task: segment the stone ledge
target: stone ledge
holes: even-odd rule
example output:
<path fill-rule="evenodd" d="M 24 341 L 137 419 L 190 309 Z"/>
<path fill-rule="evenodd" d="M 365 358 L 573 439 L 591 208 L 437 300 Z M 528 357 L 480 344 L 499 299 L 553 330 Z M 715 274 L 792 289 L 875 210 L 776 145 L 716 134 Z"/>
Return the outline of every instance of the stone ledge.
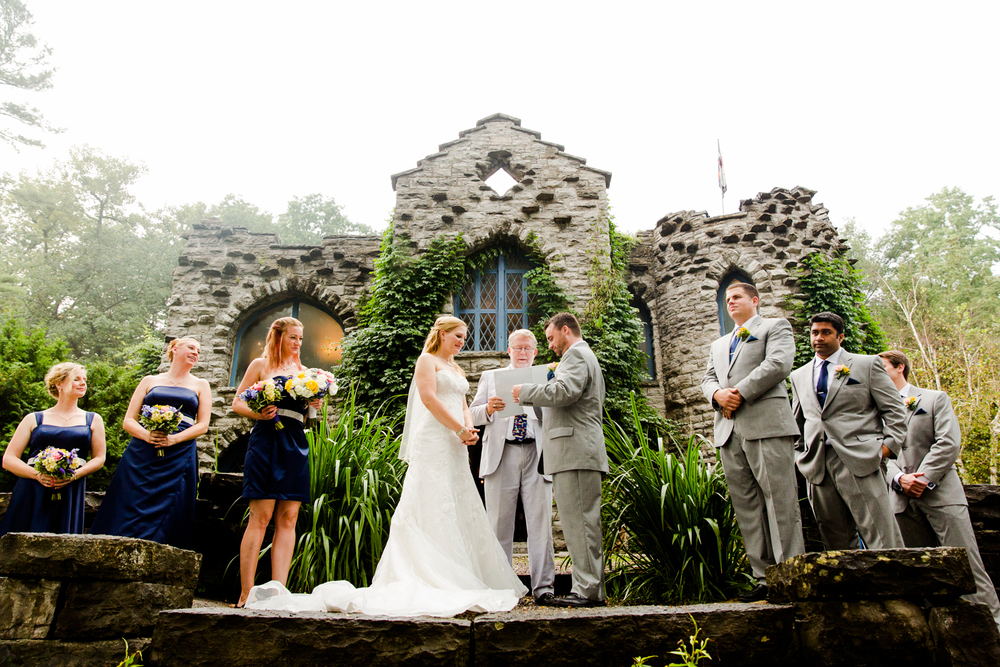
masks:
<path fill-rule="evenodd" d="M 322 665 L 336 666 L 375 665 L 451 665 L 464 667 L 469 663 L 471 621 L 456 619 L 378 617 L 315 612 L 300 614 L 212 608 L 160 612 L 145 664 L 152 666 L 224 666 L 240 667 L 280 665 L 287 667 Z"/>
<path fill-rule="evenodd" d="M 121 639 L 110 641 L 82 642 L 69 642 L 44 640 L 26 640 L 0 641 L 0 665 L 30 665 L 34 667 L 106 667 L 119 664 L 125 657 L 126 645 Z M 149 639 L 130 639 L 128 643 L 129 655 L 141 650 L 145 658 Z"/>
<path fill-rule="evenodd" d="M 897 598 L 953 599 L 976 590 L 965 548 L 940 547 L 928 549 L 912 549 L 833 551 L 801 554 L 782 563 L 767 568 L 768 598 L 770 602 L 783 602 L 813 600 L 863 600 Z"/>
<path fill-rule="evenodd" d="M 666 657 L 693 633 L 692 617 L 701 630 L 700 637 L 712 639 L 709 648 L 713 666 L 769 665 L 774 667 L 797 665 L 795 607 L 787 606 L 725 603 L 674 607 L 643 606 L 599 608 L 580 610 L 542 610 L 477 616 L 474 621 L 474 665 L 503 667 L 516 665 L 553 667 L 587 665 L 628 665 L 636 656 L 655 655 Z"/>
<path fill-rule="evenodd" d="M 0 538 L 0 576 L 68 580 L 97 581 L 138 581 L 179 586 L 193 590 L 197 585 L 201 554 L 141 539 L 96 535 L 60 535 L 44 533 L 10 533 Z"/>

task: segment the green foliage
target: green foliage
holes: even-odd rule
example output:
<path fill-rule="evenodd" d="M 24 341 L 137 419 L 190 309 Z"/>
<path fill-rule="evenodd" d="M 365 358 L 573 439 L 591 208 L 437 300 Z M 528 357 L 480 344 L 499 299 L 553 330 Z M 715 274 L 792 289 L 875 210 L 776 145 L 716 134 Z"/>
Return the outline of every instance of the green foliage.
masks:
<path fill-rule="evenodd" d="M 327 200 L 321 194 L 313 194 L 303 197 L 296 197 L 288 203 L 287 211 L 279 216 L 277 221 L 278 233 L 282 243 L 296 245 L 319 244 L 324 236 L 349 235 L 375 235 L 376 231 L 367 225 L 351 222 L 344 214 L 333 198 Z"/>
<path fill-rule="evenodd" d="M 404 237 L 396 239 L 391 219 L 388 228 L 383 234 L 380 255 L 376 261 L 370 295 L 360 309 L 359 320 L 362 326 L 343 341 L 344 358 L 338 373 L 356 383 L 357 399 L 360 404 L 372 406 L 381 405 L 393 397 L 407 392 L 415 364 L 427 334 L 449 295 L 460 287 L 465 276 L 464 241 L 460 235 L 452 239 L 436 239 L 423 254 L 415 258 L 409 255 Z"/>
<path fill-rule="evenodd" d="M 352 385 L 339 409 L 336 425 L 329 430 L 324 407 L 323 417 L 307 434 L 310 446 L 310 471 L 312 504 L 304 504 L 299 514 L 298 541 L 289 576 L 288 589 L 297 592 L 307 592 L 324 581 L 345 580 L 359 587 L 369 585 L 388 537 L 391 518 L 398 502 L 406 465 L 398 459 L 399 439 L 395 434 L 398 418 L 387 415 L 384 409 L 368 412 L 356 402 L 357 395 Z"/>
<path fill-rule="evenodd" d="M 679 647 L 677 650 L 671 651 L 670 654 L 679 656 L 682 661 L 670 663 L 667 667 L 698 667 L 702 660 L 712 660 L 707 648 L 710 639 L 699 639 L 700 629 L 694 618 L 689 613 L 694 629 L 694 633 L 689 636 L 687 644 L 682 640 L 678 641 Z"/>
<path fill-rule="evenodd" d="M 24 415 L 50 407 L 56 402 L 45 390 L 43 379 L 46 373 L 51 366 L 66 360 L 67 347 L 63 341 L 47 339 L 45 330 L 40 327 L 29 328 L 16 318 L 0 316 L 0 441 L 0 447 L 4 448 Z"/>
<path fill-rule="evenodd" d="M 666 452 L 663 437 L 648 440 L 639 409 L 633 404 L 631 412 L 632 426 L 627 428 L 611 420 L 605 420 L 605 439 L 611 461 L 602 510 L 607 558 L 611 568 L 606 579 L 611 596 L 624 601 L 655 604 L 717 601 L 732 597 L 749 579 L 745 554 L 721 465 L 703 460 L 697 437 L 692 435 L 682 456 Z"/>
<path fill-rule="evenodd" d="M 54 70 L 49 67 L 48 60 L 52 52 L 51 48 L 40 44 L 37 39 L 30 31 L 33 21 L 32 15 L 21 0 L 0 0 L 0 85 L 24 91 L 37 92 L 51 89 Z M 48 131 L 58 131 L 48 125 L 38 109 L 25 103 L 4 99 L 0 104 L 0 116 L 14 121 L 27 128 L 37 128 Z M 16 149 L 19 145 L 42 146 L 41 140 L 21 134 L 15 129 L 0 126 L 0 139 Z"/>
<path fill-rule="evenodd" d="M 123 638 L 123 642 L 125 643 L 125 654 L 124 658 L 116 667 L 143 667 L 142 658 L 142 652 L 138 650 L 130 654 L 129 650 L 128 641 Z"/>
<path fill-rule="evenodd" d="M 860 271 L 854 268 L 845 257 L 830 258 L 818 253 L 808 255 L 801 261 L 799 285 L 801 289 L 800 301 L 793 305 L 798 314 L 795 325 L 797 330 L 795 367 L 801 366 L 814 357 L 810 343 L 808 319 L 818 312 L 827 311 L 840 315 L 844 320 L 845 326 L 843 346 L 848 352 L 864 354 L 876 354 L 887 349 L 888 339 L 867 307 L 863 290 L 864 278 Z"/>

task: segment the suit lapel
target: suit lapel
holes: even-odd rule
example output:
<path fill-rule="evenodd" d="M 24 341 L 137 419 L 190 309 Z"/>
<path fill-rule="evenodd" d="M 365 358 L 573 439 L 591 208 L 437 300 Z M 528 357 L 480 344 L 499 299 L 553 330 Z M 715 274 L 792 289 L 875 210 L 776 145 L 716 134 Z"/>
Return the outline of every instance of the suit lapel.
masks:
<path fill-rule="evenodd" d="M 822 406 L 820 406 L 816 392 L 812 374 L 813 370 L 812 365 L 813 361 L 811 359 L 810 362 L 793 373 L 793 386 L 794 380 L 798 380 L 799 386 L 797 389 L 800 403 L 806 402 L 810 402 L 817 411 L 822 411 Z M 806 391 L 799 391 L 803 385 L 809 390 Z M 796 372 L 799 377 L 795 378 Z"/>
<path fill-rule="evenodd" d="M 831 403 L 840 389 L 847 381 L 850 376 L 849 374 L 842 377 L 834 370 L 834 366 L 829 367 L 830 379 L 827 397 L 823 406 L 824 411 Z M 840 355 L 840 362 L 837 366 L 843 366 L 849 369 L 853 366 L 854 357 L 845 351 L 842 351 Z"/>
<path fill-rule="evenodd" d="M 911 389 L 915 392 L 911 396 L 915 398 L 916 400 L 911 411 L 910 406 L 905 406 L 905 413 L 906 412 L 904 421 L 907 425 L 911 418 L 916 412 L 919 407 L 922 396 L 919 390 L 911 385 Z M 905 405 L 905 399 L 903 404 Z"/>
<path fill-rule="evenodd" d="M 727 378 L 728 376 L 728 372 L 732 367 L 745 345 L 747 340 L 742 340 L 737 345 L 731 360 L 729 362 L 727 369 Z M 755 319 L 758 321 L 754 324 L 754 328 L 750 332 L 750 336 L 753 336 L 754 332 L 758 329 L 763 322 L 763 319 L 758 316 L 760 315 L 756 315 L 751 320 Z M 733 333 L 735 337 L 735 332 L 739 330 L 739 326 Z M 728 344 L 731 345 L 731 337 Z M 728 353 L 728 346 L 726 352 Z"/>

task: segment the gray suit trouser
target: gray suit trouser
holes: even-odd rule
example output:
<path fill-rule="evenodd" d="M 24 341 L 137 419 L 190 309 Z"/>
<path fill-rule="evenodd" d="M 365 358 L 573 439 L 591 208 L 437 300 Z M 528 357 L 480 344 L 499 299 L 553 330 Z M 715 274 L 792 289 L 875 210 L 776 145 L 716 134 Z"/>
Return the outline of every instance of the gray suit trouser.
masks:
<path fill-rule="evenodd" d="M 794 454 L 794 438 L 789 436 L 748 441 L 735 429 L 728 442 L 719 450 L 731 499 L 754 576 L 764 584 L 766 567 L 804 552 L 804 545 L 796 484 Z"/>
<path fill-rule="evenodd" d="M 859 549 L 858 532 L 868 549 L 884 549 L 903 548 L 904 544 L 890 504 L 889 492 L 881 468 L 863 477 L 856 477 L 843 463 L 833 448 L 824 442 L 825 452 L 825 476 L 820 485 L 808 484 L 808 496 L 818 523 L 825 550 Z"/>
<path fill-rule="evenodd" d="M 572 562 L 572 592 L 589 599 L 603 601 L 605 597 L 604 578 L 603 537 L 601 522 L 601 490 L 602 472 L 593 470 L 570 470 L 553 474 L 553 489 L 567 546 Z"/>
<path fill-rule="evenodd" d="M 1000 603 L 993 583 L 985 569 L 978 547 L 967 506 L 961 505 L 929 506 L 920 499 L 909 497 L 905 511 L 895 515 L 906 546 L 914 548 L 943 546 L 954 547 L 962 547 L 966 549 L 978 592 L 963 597 L 970 602 L 987 605 L 996 622 L 1000 625 Z"/>
<path fill-rule="evenodd" d="M 499 465 L 494 472 L 484 477 L 484 487 L 487 513 L 490 524 L 508 559 L 512 560 L 513 539 L 518 496 L 520 495 L 524 509 L 528 538 L 528 547 L 532 594 L 536 598 L 546 592 L 553 593 L 555 571 L 552 532 L 552 483 L 546 481 L 538 471 L 538 458 L 535 443 L 525 445 L 505 444 Z"/>

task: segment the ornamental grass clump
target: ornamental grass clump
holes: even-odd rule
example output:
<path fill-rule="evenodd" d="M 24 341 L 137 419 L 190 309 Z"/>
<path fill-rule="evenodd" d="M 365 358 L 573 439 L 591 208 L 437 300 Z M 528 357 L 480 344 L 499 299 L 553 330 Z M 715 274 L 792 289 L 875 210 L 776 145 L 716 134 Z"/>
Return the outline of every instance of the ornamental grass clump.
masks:
<path fill-rule="evenodd" d="M 307 431 L 310 448 L 311 494 L 312 503 L 304 503 L 300 509 L 297 530 L 299 536 L 288 579 L 288 589 L 294 592 L 307 592 L 320 583 L 333 580 L 346 580 L 359 587 L 369 585 L 388 537 L 391 517 L 398 502 L 406 466 L 399 458 L 398 418 L 388 416 L 384 406 L 373 412 L 368 411 L 355 403 L 356 393 L 352 385 L 340 407 L 340 412 L 334 427 L 329 429 L 325 409 L 316 426 Z"/>
<path fill-rule="evenodd" d="M 649 438 L 639 419 L 639 412 L 633 401 L 633 423 L 628 430 L 611 420 L 605 420 L 605 439 L 611 461 L 602 511 L 605 527 L 605 551 L 610 568 L 607 578 L 608 594 L 622 601 L 638 603 L 673 603 L 718 601 L 731 598 L 747 585 L 748 569 L 745 553 L 720 463 L 709 463 L 701 454 L 697 435 L 689 438 L 685 451 L 676 454 L 665 451 L 663 437 Z"/>

